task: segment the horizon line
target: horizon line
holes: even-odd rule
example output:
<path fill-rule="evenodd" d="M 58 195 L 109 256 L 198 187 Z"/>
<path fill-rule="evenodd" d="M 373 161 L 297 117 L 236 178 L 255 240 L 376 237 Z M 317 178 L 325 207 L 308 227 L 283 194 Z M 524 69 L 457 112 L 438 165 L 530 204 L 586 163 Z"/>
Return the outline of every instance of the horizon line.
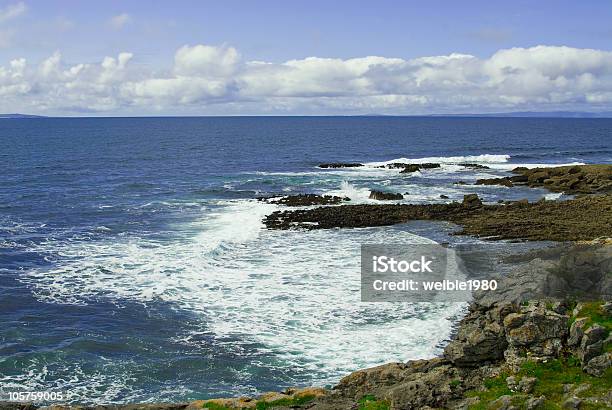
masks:
<path fill-rule="evenodd" d="M 418 114 L 304 114 L 251 114 L 179 115 L 164 114 L 156 115 L 51 115 L 29 114 L 0 114 L 0 120 L 5 119 L 57 119 L 72 118 L 76 119 L 81 118 L 157 118 L 237 118 L 246 117 L 250 118 L 301 117 L 384 117 L 417 118 L 554 118 L 577 119 L 601 119 L 612 118 L 612 112 L 583 112 L 561 111 L 552 111 L 550 112 L 509 112 L 487 113 L 458 113 L 454 114 L 448 113 Z"/>

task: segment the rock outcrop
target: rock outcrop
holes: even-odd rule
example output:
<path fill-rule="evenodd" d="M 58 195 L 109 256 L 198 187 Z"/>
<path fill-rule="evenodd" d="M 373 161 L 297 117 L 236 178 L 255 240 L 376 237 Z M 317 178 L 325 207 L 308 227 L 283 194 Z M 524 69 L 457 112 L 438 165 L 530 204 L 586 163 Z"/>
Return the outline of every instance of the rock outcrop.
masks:
<path fill-rule="evenodd" d="M 299 194 L 297 195 L 290 195 L 281 197 L 263 198 L 258 198 L 259 200 L 271 203 L 289 206 L 301 206 L 324 205 L 332 205 L 339 204 L 346 201 L 350 201 L 351 198 L 328 195 L 306 194 Z"/>
<path fill-rule="evenodd" d="M 591 249 L 576 247 L 563 250 L 570 254 L 573 262 L 553 257 L 549 252 L 531 255 L 532 259 L 523 265 L 532 269 L 535 287 L 527 293 L 518 288 L 523 285 L 524 270 L 513 271 L 501 281 L 500 288 L 506 287 L 507 291 L 497 294 L 492 299 L 483 292 L 477 293 L 468 313 L 460 323 L 453 339 L 445 348 L 442 357 L 405 363 L 393 363 L 355 372 L 343 378 L 333 390 L 313 403 L 312 409 L 339 409 L 348 402 L 356 403 L 361 397 L 374 397 L 388 409 L 470 408 L 515 409 L 559 408 L 570 403 L 577 406 L 588 404 L 594 408 L 609 408 L 612 404 L 611 337 L 606 335 L 610 333 L 610 303 L 594 302 L 582 302 L 575 306 L 569 299 L 556 296 L 547 286 L 551 275 L 563 276 L 569 267 L 579 274 L 592 271 L 591 266 L 598 266 L 600 277 L 610 274 L 605 265 L 612 256 L 612 246 L 596 246 Z M 599 296 L 607 291 L 601 281 L 594 294 Z M 533 270 L 540 263 L 543 268 Z M 593 254 L 593 249 L 604 250 Z"/>
<path fill-rule="evenodd" d="M 422 163 L 420 164 L 406 164 L 402 170 L 401 169 L 400 173 L 410 173 L 422 170 L 423 169 L 427 169 L 440 168 L 441 166 L 440 164 L 436 163 Z"/>
<path fill-rule="evenodd" d="M 391 163 L 379 166 L 377 168 L 397 169 L 401 169 L 400 173 L 410 173 L 418 171 L 422 169 L 427 169 L 440 168 L 442 164 L 436 163 L 405 163 L 398 162 L 394 163 Z"/>
<path fill-rule="evenodd" d="M 399 193 L 385 192 L 376 190 L 372 190 L 369 195 L 369 199 L 382 200 L 399 200 L 403 199 L 403 195 Z"/>
<path fill-rule="evenodd" d="M 453 222 L 463 227 L 458 233 L 498 239 L 520 239 L 561 241 L 590 240 L 602 237 L 612 237 L 612 195 L 594 196 L 585 196 L 565 201 L 542 201 L 534 203 L 520 201 L 496 205 L 484 204 L 472 194 L 466 197 L 463 204 L 459 203 L 414 205 L 410 204 L 365 204 L 315 208 L 307 210 L 277 211 L 267 216 L 263 221 L 269 229 L 318 229 L 380 226 L 404 223 L 413 220 L 439 220 Z"/>
<path fill-rule="evenodd" d="M 501 185 L 510 187 L 516 185 L 526 185 L 532 187 L 543 187 L 554 192 L 561 192 L 569 194 L 612 193 L 612 165 L 603 165 L 580 165 L 556 167 L 544 168 L 534 168 L 530 169 L 522 167 L 515 168 L 512 172 L 518 175 L 501 178 L 483 179 L 477 180 L 476 184 L 483 185 Z"/>
<path fill-rule="evenodd" d="M 476 185 L 499 185 L 509 187 L 513 187 L 514 185 L 512 181 L 512 180 L 505 178 L 489 178 L 487 179 L 479 179 L 476 181 Z"/>
<path fill-rule="evenodd" d="M 460 163 L 456 165 L 459 165 L 467 168 L 478 169 L 490 169 L 490 167 L 481 164 L 475 163 Z"/>

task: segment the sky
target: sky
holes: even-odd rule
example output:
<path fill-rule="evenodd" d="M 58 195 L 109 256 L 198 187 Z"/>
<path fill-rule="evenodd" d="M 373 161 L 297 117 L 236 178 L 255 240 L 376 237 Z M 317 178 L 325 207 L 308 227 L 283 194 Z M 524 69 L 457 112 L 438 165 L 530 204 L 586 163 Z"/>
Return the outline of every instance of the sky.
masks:
<path fill-rule="evenodd" d="M 101 2 L 37 0 L 0 1 L 0 112 L 76 116 L 187 115 L 326 115 L 387 114 L 406 115 L 527 111 L 612 111 L 612 2 L 606 0 L 562 1 L 441 1 L 318 1 L 233 1 L 107 1 Z"/>

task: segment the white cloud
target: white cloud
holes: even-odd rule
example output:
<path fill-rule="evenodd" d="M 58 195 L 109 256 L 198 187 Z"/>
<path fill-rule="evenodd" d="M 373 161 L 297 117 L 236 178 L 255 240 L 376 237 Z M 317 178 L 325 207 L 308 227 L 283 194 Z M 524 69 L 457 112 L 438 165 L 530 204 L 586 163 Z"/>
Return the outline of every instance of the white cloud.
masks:
<path fill-rule="evenodd" d="M 231 76 L 235 71 L 240 58 L 238 53 L 235 48 L 223 46 L 219 47 L 205 45 L 187 46 L 187 45 L 180 48 L 175 55 L 175 63 L 174 70 L 177 75 L 182 76 L 205 77 L 224 77 Z"/>
<path fill-rule="evenodd" d="M 110 27 L 116 30 L 119 30 L 126 26 L 126 25 L 132 21 L 132 20 L 131 16 L 127 13 L 121 13 L 121 14 L 113 16 L 109 21 L 109 23 Z"/>
<path fill-rule="evenodd" d="M 351 59 L 318 58 L 314 57 L 277 63 L 242 60 L 237 50 L 228 46 L 193 45 L 181 47 L 176 51 L 172 67 L 162 71 L 132 64 L 132 53 L 121 53 L 115 57 L 105 57 L 96 64 L 65 64 L 59 51 L 34 66 L 19 58 L 0 68 L 0 110 L 35 112 L 72 113 L 81 111 L 119 114 L 131 112 L 147 113 L 153 110 L 175 113 L 187 112 L 244 113 L 382 113 L 411 114 L 445 112 L 479 112 L 523 110 L 612 110 L 612 52 L 599 50 L 544 46 L 500 50 L 487 58 L 458 54 L 407 59 L 371 56 Z"/>
<path fill-rule="evenodd" d="M 12 4 L 0 9 L 0 23 L 16 18 L 22 15 L 27 11 L 27 6 L 23 1 L 18 3 Z"/>

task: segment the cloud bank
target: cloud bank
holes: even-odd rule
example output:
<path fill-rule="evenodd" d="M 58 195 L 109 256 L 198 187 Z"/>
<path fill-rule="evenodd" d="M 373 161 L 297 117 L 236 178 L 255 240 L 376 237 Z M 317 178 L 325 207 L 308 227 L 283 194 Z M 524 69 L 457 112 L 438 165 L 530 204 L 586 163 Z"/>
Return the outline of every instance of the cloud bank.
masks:
<path fill-rule="evenodd" d="M 408 114 L 482 112 L 525 110 L 569 110 L 612 111 L 612 51 L 551 46 L 503 49 L 484 59 L 464 53 L 408 59 L 371 56 L 348 59 L 311 57 L 279 63 L 244 60 L 236 49 L 230 46 L 186 45 L 177 50 L 173 61 L 166 70 L 159 71 L 137 63 L 134 54 L 125 52 L 113 57 L 106 57 L 98 64 L 66 64 L 58 51 L 43 61 L 33 64 L 20 57 L 0 67 L 0 91 L 2 111 L 7 112 L 119 115 L 132 113 L 149 114 L 353 114 L 366 113 Z"/>

